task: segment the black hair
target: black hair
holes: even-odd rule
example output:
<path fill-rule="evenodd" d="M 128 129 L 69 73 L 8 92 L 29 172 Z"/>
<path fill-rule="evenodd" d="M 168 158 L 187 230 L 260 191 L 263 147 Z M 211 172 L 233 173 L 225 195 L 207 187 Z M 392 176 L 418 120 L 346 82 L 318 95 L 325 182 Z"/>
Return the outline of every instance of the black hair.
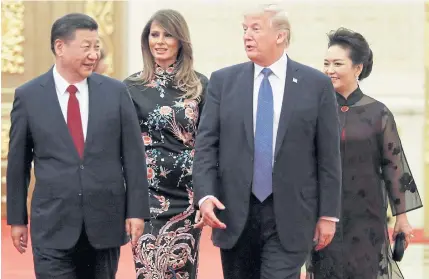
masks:
<path fill-rule="evenodd" d="M 55 55 L 55 42 L 57 39 L 70 40 L 74 39 L 76 30 L 81 29 L 94 31 L 92 30 L 98 30 L 98 25 L 96 21 L 88 15 L 79 13 L 70 13 L 56 20 L 52 26 L 51 31 L 51 50 Z"/>
<path fill-rule="evenodd" d="M 354 65 L 363 64 L 363 68 L 358 78 L 360 80 L 362 80 L 369 76 L 372 70 L 373 62 L 373 54 L 366 39 L 359 33 L 353 31 L 345 28 L 339 28 L 339 29 L 332 31 L 328 34 L 329 41 L 328 46 L 329 47 L 336 45 L 343 47 L 345 49 L 349 50 L 349 56 L 352 61 Z"/>

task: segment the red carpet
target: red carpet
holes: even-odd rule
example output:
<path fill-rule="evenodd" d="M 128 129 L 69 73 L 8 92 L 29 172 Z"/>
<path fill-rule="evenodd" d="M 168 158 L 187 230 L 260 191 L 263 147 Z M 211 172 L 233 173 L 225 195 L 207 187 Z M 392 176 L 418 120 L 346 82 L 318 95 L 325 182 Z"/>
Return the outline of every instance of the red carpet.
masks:
<path fill-rule="evenodd" d="M 32 255 L 31 250 L 28 250 L 24 255 L 20 255 L 13 246 L 10 237 L 10 227 L 6 225 L 5 220 L 2 220 L 2 240 L 2 253 L 1 262 L 2 264 L 1 279 L 34 279 Z M 199 278 L 204 279 L 223 279 L 221 268 L 220 258 L 218 249 L 212 245 L 210 238 L 210 229 L 205 229 L 201 240 L 200 249 L 200 257 Z M 117 279 L 130 279 L 135 278 L 134 268 L 131 253 L 131 248 L 127 245 L 122 248 Z M 423 230 L 415 230 L 415 237 L 413 240 L 414 243 L 429 243 L 429 238 L 425 238 L 423 234 Z"/>
<path fill-rule="evenodd" d="M 22 255 L 18 253 L 11 242 L 10 233 L 10 227 L 6 225 L 5 220 L 2 220 L 2 226 L 1 230 L 2 234 L 2 251 L 1 262 L 2 266 L 1 277 L 3 279 L 35 279 L 33 268 L 32 254 L 31 249 Z M 210 279 L 223 279 L 221 268 L 219 250 L 212 245 L 210 238 L 210 230 L 206 229 L 203 233 L 202 240 L 200 246 L 200 257 L 199 278 Z M 117 279 L 131 279 L 135 278 L 134 266 L 130 246 L 128 244 L 122 248 Z"/>

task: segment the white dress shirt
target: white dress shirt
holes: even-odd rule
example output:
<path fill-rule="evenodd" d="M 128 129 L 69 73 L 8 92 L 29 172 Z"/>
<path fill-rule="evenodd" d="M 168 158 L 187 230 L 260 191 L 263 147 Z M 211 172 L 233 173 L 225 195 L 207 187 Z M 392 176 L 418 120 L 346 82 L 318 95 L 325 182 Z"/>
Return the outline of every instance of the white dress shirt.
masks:
<path fill-rule="evenodd" d="M 79 103 L 80 112 L 81 116 L 83 133 L 84 137 L 84 141 L 86 139 L 88 122 L 88 114 L 89 106 L 88 108 L 89 98 L 89 91 L 88 86 L 87 79 L 81 80 L 81 82 L 74 84 L 78 90 L 76 93 L 76 96 Z M 63 115 L 66 123 L 67 123 L 67 115 L 69 95 L 70 95 L 66 90 L 70 84 L 61 76 L 57 70 L 56 66 L 54 66 L 53 71 L 53 76 L 57 95 L 61 109 Z"/>
<path fill-rule="evenodd" d="M 273 165 L 274 163 L 274 155 L 276 143 L 277 134 L 282 106 L 283 99 L 285 88 L 286 75 L 287 63 L 287 57 L 285 53 L 284 53 L 279 60 L 278 60 L 269 67 L 263 67 L 257 64 L 254 64 L 253 108 L 253 122 L 254 134 L 256 131 L 256 122 L 259 90 L 263 79 L 263 75 L 261 72 L 264 68 L 268 68 L 273 72 L 268 78 L 272 89 L 273 95 L 274 112 L 273 119 Z"/>

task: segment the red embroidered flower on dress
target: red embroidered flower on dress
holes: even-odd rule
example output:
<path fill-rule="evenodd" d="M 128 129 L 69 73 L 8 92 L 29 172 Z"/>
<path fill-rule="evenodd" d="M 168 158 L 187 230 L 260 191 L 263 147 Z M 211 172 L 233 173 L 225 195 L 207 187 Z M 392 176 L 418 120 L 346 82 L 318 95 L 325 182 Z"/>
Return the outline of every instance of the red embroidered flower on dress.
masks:
<path fill-rule="evenodd" d="M 164 106 L 162 107 L 161 107 L 159 111 L 161 115 L 166 116 L 171 114 L 172 110 L 172 108 L 168 106 Z"/>
<path fill-rule="evenodd" d="M 166 73 L 168 74 L 172 74 L 174 71 L 174 67 L 169 67 L 166 69 Z"/>
<path fill-rule="evenodd" d="M 155 174 L 153 169 L 150 167 L 148 167 L 147 170 L 147 178 L 150 179 L 154 178 Z"/>
<path fill-rule="evenodd" d="M 152 142 L 152 140 L 150 136 L 149 137 L 147 133 L 142 133 L 142 139 L 144 143 L 145 146 L 147 146 L 151 144 Z"/>

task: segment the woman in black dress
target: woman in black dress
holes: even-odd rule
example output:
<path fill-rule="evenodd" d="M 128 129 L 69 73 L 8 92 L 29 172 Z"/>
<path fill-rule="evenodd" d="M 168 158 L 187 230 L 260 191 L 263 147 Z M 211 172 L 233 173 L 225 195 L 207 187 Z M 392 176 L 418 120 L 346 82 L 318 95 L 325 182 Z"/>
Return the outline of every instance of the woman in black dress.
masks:
<path fill-rule="evenodd" d="M 193 227 L 197 213 L 193 206 L 192 168 L 194 152 L 194 142 L 205 89 L 208 82 L 206 77 L 194 71 L 192 50 L 188 28 L 183 16 L 173 10 L 161 10 L 154 14 L 144 28 L 141 39 L 144 66 L 143 71 L 136 73 L 125 80 L 136 108 L 141 128 L 142 137 L 146 150 L 146 162 L 150 191 L 151 220 L 145 224 L 145 230 L 133 252 L 136 271 L 138 279 L 154 278 L 161 279 L 193 279 L 197 276 L 198 247 L 201 231 Z"/>
<path fill-rule="evenodd" d="M 368 77 L 372 69 L 373 57 L 368 44 L 361 34 L 341 28 L 329 34 L 328 50 L 324 63 L 324 71 L 331 79 L 337 94 L 339 114 L 342 129 L 341 134 L 341 146 L 343 177 L 342 192 L 343 196 L 341 216 L 334 239 L 328 247 L 322 250 L 313 252 L 307 268 L 307 278 L 324 279 L 392 279 L 403 278 L 398 266 L 392 259 L 386 219 L 388 200 L 396 220 L 393 238 L 400 232 L 406 233 L 407 246 L 413 236 L 411 227 L 407 219 L 406 212 L 422 207 L 422 203 L 402 147 L 393 115 L 384 104 L 364 94 L 359 87 L 358 81 Z"/>

